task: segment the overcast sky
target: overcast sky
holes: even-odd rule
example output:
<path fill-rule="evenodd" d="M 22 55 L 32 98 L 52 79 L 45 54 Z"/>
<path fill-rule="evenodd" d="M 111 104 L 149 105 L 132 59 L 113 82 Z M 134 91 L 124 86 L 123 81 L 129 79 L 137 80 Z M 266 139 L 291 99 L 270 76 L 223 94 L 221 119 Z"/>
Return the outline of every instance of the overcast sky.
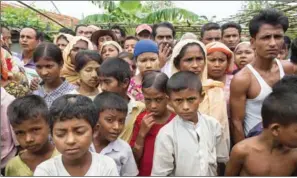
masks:
<path fill-rule="evenodd" d="M 216 20 L 220 20 L 220 19 L 229 17 L 231 15 L 235 15 L 241 8 L 243 1 L 174 1 L 176 6 L 182 8 L 189 10 L 199 15 L 204 15 L 210 18 L 215 15 L 217 16 Z M 59 10 L 62 14 L 72 16 L 80 19 L 85 16 L 97 13 L 102 13 L 103 10 L 94 5 L 89 1 L 53 1 Z M 38 8 L 51 11 L 53 12 L 57 12 L 54 6 L 50 1 L 22 1 L 29 5 L 33 4 Z M 10 2 L 18 4 L 16 1 L 10 1 Z"/>

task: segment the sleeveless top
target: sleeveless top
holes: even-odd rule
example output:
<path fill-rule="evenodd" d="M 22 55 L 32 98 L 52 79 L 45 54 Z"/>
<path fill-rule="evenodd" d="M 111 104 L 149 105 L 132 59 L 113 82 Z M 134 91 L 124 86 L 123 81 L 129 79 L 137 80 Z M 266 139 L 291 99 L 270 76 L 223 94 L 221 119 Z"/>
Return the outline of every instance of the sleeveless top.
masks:
<path fill-rule="evenodd" d="M 272 92 L 272 89 L 252 66 L 252 65 L 248 64 L 247 66 L 252 73 L 256 78 L 260 86 L 260 92 L 258 96 L 256 98 L 252 99 L 247 99 L 245 109 L 244 130 L 246 138 L 247 137 L 251 137 L 260 134 L 263 128 L 262 125 L 262 121 L 261 110 L 264 99 Z M 279 60 L 275 59 L 276 62 L 278 66 L 280 74 L 280 80 L 285 75 L 284 70 Z"/>

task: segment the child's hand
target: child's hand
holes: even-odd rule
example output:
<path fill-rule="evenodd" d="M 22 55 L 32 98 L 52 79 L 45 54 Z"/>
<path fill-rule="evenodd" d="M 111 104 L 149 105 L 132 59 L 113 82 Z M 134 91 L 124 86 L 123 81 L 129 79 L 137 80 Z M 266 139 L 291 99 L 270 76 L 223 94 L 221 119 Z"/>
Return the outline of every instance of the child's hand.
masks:
<path fill-rule="evenodd" d="M 140 129 L 139 133 L 140 133 L 142 137 L 145 137 L 150 130 L 151 128 L 155 123 L 155 121 L 153 117 L 152 118 L 152 113 L 151 113 L 147 115 L 143 118 L 143 119 L 141 123 Z"/>

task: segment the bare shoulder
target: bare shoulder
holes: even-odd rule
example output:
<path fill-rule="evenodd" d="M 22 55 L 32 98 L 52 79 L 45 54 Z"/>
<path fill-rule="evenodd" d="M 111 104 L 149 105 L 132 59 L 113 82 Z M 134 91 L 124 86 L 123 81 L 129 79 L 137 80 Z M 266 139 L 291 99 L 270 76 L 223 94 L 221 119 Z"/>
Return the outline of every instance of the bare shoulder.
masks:
<path fill-rule="evenodd" d="M 231 87 L 233 90 L 236 89 L 236 91 L 239 90 L 245 91 L 246 90 L 249 88 L 251 81 L 251 75 L 250 70 L 246 67 L 243 68 L 243 69 L 236 74 L 234 76 L 231 82 Z M 241 87 L 238 87 L 239 86 Z"/>
<path fill-rule="evenodd" d="M 252 146 L 251 145 L 255 144 L 255 143 L 252 138 L 249 138 L 245 139 L 241 141 L 236 144 L 235 145 L 232 149 L 231 154 L 236 154 L 238 156 L 243 157 L 241 158 L 248 156 L 248 155 L 251 151 L 252 150 Z"/>
<path fill-rule="evenodd" d="M 296 73 L 297 69 L 297 66 L 291 62 L 286 60 L 282 60 L 280 61 L 283 67 L 285 74 L 292 74 Z"/>

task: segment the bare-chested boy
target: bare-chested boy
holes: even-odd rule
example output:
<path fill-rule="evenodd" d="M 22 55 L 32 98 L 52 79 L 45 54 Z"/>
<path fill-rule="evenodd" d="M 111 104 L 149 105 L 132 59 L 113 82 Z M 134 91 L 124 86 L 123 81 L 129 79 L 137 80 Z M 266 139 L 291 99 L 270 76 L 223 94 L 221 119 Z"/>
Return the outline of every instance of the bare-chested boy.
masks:
<path fill-rule="evenodd" d="M 260 134 L 262 130 L 262 124 L 261 109 L 263 101 L 272 91 L 271 87 L 286 74 L 291 74 L 296 71 L 296 67 L 288 61 L 280 61 L 276 59 L 284 42 L 284 34 L 289 26 L 288 18 L 281 13 L 273 9 L 266 9 L 262 11 L 251 20 L 249 25 L 249 29 L 251 37 L 251 45 L 255 52 L 255 60 L 246 66 L 239 72 L 235 75 L 231 83 L 230 91 L 231 119 L 231 126 L 232 136 L 234 140 L 234 144 L 242 140 L 246 137 L 251 137 Z"/>
<path fill-rule="evenodd" d="M 286 86 L 279 87 L 275 90 L 264 100 L 262 110 L 263 126 L 263 130 L 261 134 L 257 136 L 249 138 L 238 143 L 233 147 L 230 158 L 226 168 L 225 175 L 230 176 L 289 176 L 296 175 L 297 171 L 297 131 L 297 92 L 290 90 L 297 86 L 293 86 L 286 85 L 291 89 L 284 90 Z M 296 78 L 292 80 L 296 80 Z"/>

